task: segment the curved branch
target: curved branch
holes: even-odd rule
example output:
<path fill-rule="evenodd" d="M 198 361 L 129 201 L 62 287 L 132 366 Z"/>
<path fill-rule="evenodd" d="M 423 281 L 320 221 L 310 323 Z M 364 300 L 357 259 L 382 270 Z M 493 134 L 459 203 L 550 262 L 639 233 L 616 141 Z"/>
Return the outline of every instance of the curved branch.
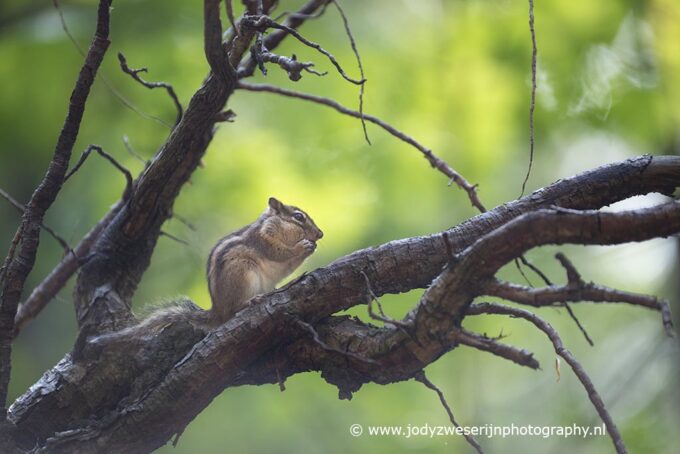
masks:
<path fill-rule="evenodd" d="M 476 192 L 476 185 L 472 185 L 462 176 L 429 149 L 418 142 L 413 138 L 380 119 L 380 118 L 347 108 L 336 101 L 332 99 L 304 93 L 294 91 L 274 86 L 263 84 L 251 84 L 240 81 L 237 88 L 255 92 L 267 92 L 280 95 L 309 101 L 330 107 L 343 114 L 357 118 L 363 121 L 368 121 L 380 127 L 395 137 L 412 146 L 422 153 L 432 167 L 436 169 L 448 177 L 451 181 L 456 183 L 459 187 L 466 191 L 473 206 L 477 207 L 481 212 L 485 212 L 486 208 L 482 204 Z"/>
<path fill-rule="evenodd" d="M 614 444 L 617 453 L 622 454 L 626 454 L 627 452 L 620 433 L 609 413 L 606 409 L 603 401 L 596 389 L 590 378 L 581 365 L 570 351 L 564 347 L 563 343 L 556 330 L 547 322 L 528 311 L 522 309 L 509 307 L 493 303 L 480 303 L 472 306 L 468 312 L 469 315 L 486 314 L 495 314 L 508 315 L 525 319 L 535 325 L 538 329 L 546 334 L 552 343 L 556 353 L 560 356 L 568 363 L 579 380 L 583 385 L 590 399 L 607 429 Z"/>
<path fill-rule="evenodd" d="M 87 99 L 96 75 L 109 45 L 109 10 L 112 0 L 99 0 L 96 31 L 72 92 L 67 115 L 46 174 L 27 204 L 21 225 L 15 237 L 22 242 L 16 260 L 11 253 L 5 261 L 6 271 L 1 282 L 0 311 L 0 405 L 5 405 L 10 372 L 11 343 L 14 336 L 14 321 L 22 291 L 27 277 L 34 265 L 39 242 L 39 236 L 43 217 L 56 198 L 61 188 L 75 142 L 77 138 Z"/>

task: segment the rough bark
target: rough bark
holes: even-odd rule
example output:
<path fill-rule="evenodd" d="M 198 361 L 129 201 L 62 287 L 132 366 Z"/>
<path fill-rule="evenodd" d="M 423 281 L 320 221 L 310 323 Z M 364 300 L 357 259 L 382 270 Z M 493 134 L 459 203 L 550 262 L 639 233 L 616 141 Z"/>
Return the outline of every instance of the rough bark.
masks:
<path fill-rule="evenodd" d="M 535 303 L 571 300 L 550 288 L 537 295 L 525 288 L 504 285 L 493 278 L 497 270 L 529 249 L 545 244 L 612 244 L 680 233 L 680 204 L 676 201 L 650 209 L 615 214 L 598 212 L 599 208 L 635 195 L 659 192 L 670 196 L 680 184 L 680 158 L 644 156 L 591 170 L 490 210 L 448 230 L 427 236 L 402 239 L 356 252 L 304 276 L 284 288 L 259 297 L 227 323 L 211 331 L 184 320 L 170 324 L 157 334 L 124 329 L 136 323 L 130 302 L 149 263 L 164 222 L 171 216 L 175 199 L 199 163 L 210 142 L 216 121 L 226 117 L 223 110 L 239 79 L 253 73 L 256 63 L 243 57 L 260 30 L 243 26 L 223 43 L 218 0 L 204 0 L 204 51 L 211 71 L 156 156 L 136 180 L 126 197 L 111 211 L 82 248 L 88 259 L 81 266 L 73 296 L 80 333 L 73 349 L 10 407 L 7 421 L 0 425 L 0 446 L 9 451 L 34 449 L 39 452 L 148 452 L 166 443 L 175 434 L 179 434 L 221 391 L 234 386 L 280 382 L 290 375 L 310 370 L 321 371 L 323 379 L 337 386 L 341 398 L 348 398 L 366 382 L 385 384 L 420 376 L 423 368 L 458 345 L 472 346 L 532 368 L 539 366 L 530 353 L 466 331 L 461 325 L 476 297 L 503 293 L 510 299 L 528 299 Z M 336 313 L 384 294 L 405 292 L 417 288 L 428 288 L 411 313 L 403 320 L 376 327 Z M 591 299 L 610 302 L 613 298 L 664 312 L 663 303 L 603 289 L 578 287 L 572 271 L 563 292 L 586 291 Z M 299 27 L 307 16 L 325 5 L 327 0 L 312 0 L 286 22 L 288 27 Z M 78 267 L 79 263 L 70 263 L 45 290 L 53 293 Z M 262 41 L 270 51 L 289 33 L 280 28 Z M 603 417 L 620 452 L 625 449 L 606 410 Z M 246 1 L 248 15 L 257 16 L 260 2 Z M 14 324 L 14 312 L 8 310 L 4 322 Z M 263 1 L 263 12 L 267 14 L 274 1 Z"/>
<path fill-rule="evenodd" d="M 387 383 L 412 378 L 418 371 L 457 345 L 460 334 L 457 330 L 473 297 L 484 293 L 484 283 L 498 267 L 537 244 L 569 242 L 606 243 L 638 240 L 680 232 L 680 209 L 677 202 L 649 212 L 618 214 L 550 209 L 554 207 L 583 210 L 594 209 L 635 194 L 654 192 L 671 193 L 680 183 L 680 158 L 647 156 L 600 168 L 556 183 L 515 202 L 505 204 L 448 230 L 431 236 L 404 239 L 357 252 L 309 274 L 284 289 L 262 297 L 223 326 L 207 334 L 188 323 L 173 324 L 157 336 L 104 336 L 82 344 L 76 356 L 68 355 L 10 408 L 10 419 L 17 429 L 50 452 L 95 452 L 103 445 L 113 451 L 146 452 L 167 442 L 173 434 L 178 433 L 225 388 L 245 384 L 272 383 L 298 372 L 317 370 L 347 398 L 365 382 Z M 377 295 L 428 287 L 450 260 L 450 253 L 458 258 L 435 282 L 408 319 L 414 321 L 411 331 L 392 327 L 376 328 L 346 317 L 328 317 L 355 304 L 365 304 L 369 296 L 365 278 Z M 321 346 L 297 320 L 311 325 L 323 342 Z M 352 357 L 337 351 L 348 351 L 356 356 Z"/>

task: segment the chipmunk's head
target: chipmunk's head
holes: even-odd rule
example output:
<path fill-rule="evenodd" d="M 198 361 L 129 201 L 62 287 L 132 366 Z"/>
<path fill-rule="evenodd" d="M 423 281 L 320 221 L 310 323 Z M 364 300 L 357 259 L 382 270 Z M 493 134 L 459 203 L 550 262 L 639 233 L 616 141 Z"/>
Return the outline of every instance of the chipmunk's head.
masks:
<path fill-rule="evenodd" d="M 299 239 L 306 239 L 315 242 L 323 237 L 323 232 L 317 226 L 308 214 L 299 208 L 291 205 L 287 205 L 273 197 L 269 197 L 267 213 L 271 216 L 275 216 L 279 218 L 283 227 L 299 237 Z"/>

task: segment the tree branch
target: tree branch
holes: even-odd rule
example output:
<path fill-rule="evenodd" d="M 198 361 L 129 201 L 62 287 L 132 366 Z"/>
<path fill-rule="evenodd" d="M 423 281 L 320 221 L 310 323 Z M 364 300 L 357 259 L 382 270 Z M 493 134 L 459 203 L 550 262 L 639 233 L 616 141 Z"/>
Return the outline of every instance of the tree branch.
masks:
<path fill-rule="evenodd" d="M 577 213 L 543 209 L 521 216 L 522 210 L 561 202 L 576 205 L 609 199 L 617 192 L 638 188 L 653 159 L 640 171 L 635 160 L 618 165 L 619 175 L 602 191 L 589 191 L 602 173 L 610 173 L 609 167 L 557 183 L 533 195 L 478 216 L 446 233 L 456 259 L 432 284 L 407 319 L 409 329 L 371 327 L 344 317 L 325 317 L 355 305 L 368 302 L 362 271 L 369 277 L 374 293 L 399 292 L 426 285 L 448 260 L 442 234 L 403 240 L 352 254 L 327 267 L 308 274 L 284 289 L 260 297 L 226 324 L 206 334 L 187 322 L 176 322 L 158 334 L 141 339 L 86 341 L 75 366 L 68 357 L 57 367 L 60 376 L 73 376 L 68 371 L 73 367 L 87 367 L 86 377 L 98 377 L 96 390 L 83 394 L 83 382 L 46 377 L 12 406 L 12 422 L 39 436 L 80 427 L 77 437 L 58 438 L 49 446 L 56 452 L 92 446 L 94 433 L 99 443 L 104 440 L 111 449 L 123 449 L 127 452 L 145 451 L 162 444 L 180 430 L 226 387 L 249 383 L 279 382 L 291 374 L 306 370 L 321 370 L 323 379 L 338 386 L 342 397 L 348 398 L 367 381 L 383 384 L 409 379 L 459 343 L 459 327 L 473 299 L 484 291 L 484 285 L 501 265 L 498 255 L 507 263 L 531 247 L 551 243 L 574 242 L 591 244 L 633 241 L 680 230 L 680 203 L 671 203 L 649 209 L 618 213 L 583 212 Z M 84 427 L 79 423 L 92 406 L 111 408 L 105 428 L 93 420 Z M 298 319 L 312 326 L 327 347 L 352 354 L 338 354 L 313 343 L 292 319 Z M 112 388 L 130 380 L 148 383 L 125 392 L 125 408 L 119 407 L 120 397 Z M 40 416 L 56 410 L 69 415 L 47 426 Z M 61 392 L 72 396 L 77 388 L 79 397 L 71 399 L 67 414 L 62 405 Z M 271 364 L 283 344 L 288 361 Z M 139 358 L 135 369 L 126 368 L 131 354 Z M 118 369 L 124 376 L 107 376 L 105 370 Z M 472 222 L 476 229 L 461 237 Z M 639 169 L 627 177 L 622 177 L 632 168 Z M 148 353 L 138 355 L 134 352 L 141 348 Z M 580 184 L 587 175 L 591 184 Z M 264 376 L 248 373 L 268 371 Z M 98 361 L 106 351 L 106 361 Z M 505 214 L 515 220 L 503 220 Z M 365 359 L 379 362 L 375 366 Z"/>
<path fill-rule="evenodd" d="M 109 10 L 112 0 L 100 0 L 98 8 L 96 31 L 73 90 L 66 119 L 57 141 L 53 156 L 43 180 L 36 189 L 26 207 L 22 222 L 16 236 L 22 241 L 18 259 L 8 256 L 6 261 L 7 269 L 3 279 L 0 312 L 0 405 L 5 405 L 10 372 L 11 343 L 14 336 L 14 322 L 20 297 L 27 277 L 33 267 L 39 242 L 39 234 L 44 214 L 54 201 L 61 187 L 79 129 L 89 92 L 109 44 Z"/>
<path fill-rule="evenodd" d="M 522 318 L 530 322 L 540 330 L 546 334 L 552 343 L 556 353 L 560 356 L 568 363 L 579 380 L 583 385 L 590 399 L 604 423 L 618 453 L 623 454 L 627 453 L 623 440 L 619 431 L 605 407 L 605 405 L 590 378 L 581 365 L 569 350 L 565 348 L 556 330 L 547 322 L 530 312 L 522 309 L 509 307 L 493 303 L 481 303 L 471 306 L 468 312 L 469 315 L 484 314 L 499 314 Z"/>
<path fill-rule="evenodd" d="M 438 157 L 429 149 L 422 145 L 410 136 L 407 135 L 377 117 L 353 110 L 343 106 L 339 103 L 332 99 L 294 91 L 274 86 L 262 84 L 251 84 L 244 82 L 238 82 L 238 88 L 255 92 L 267 92 L 289 97 L 301 99 L 330 107 L 340 113 L 370 122 L 382 128 L 390 134 L 412 146 L 422 153 L 432 167 L 438 170 L 454 182 L 461 188 L 466 191 L 473 206 L 477 207 L 482 212 L 486 211 L 479 198 L 476 192 L 476 185 L 472 185 L 461 175 L 452 168 L 444 161 Z"/>
<path fill-rule="evenodd" d="M 150 89 L 159 88 L 164 88 L 167 92 L 174 104 L 177 110 L 177 115 L 175 125 L 180 121 L 183 114 L 183 108 L 173 88 L 169 83 L 163 82 L 150 82 L 146 81 L 139 76 L 139 73 L 143 72 L 147 72 L 147 68 L 133 69 L 129 68 L 125 57 L 122 52 L 118 52 L 118 58 L 122 71 L 130 75 L 135 80 L 145 87 Z"/>

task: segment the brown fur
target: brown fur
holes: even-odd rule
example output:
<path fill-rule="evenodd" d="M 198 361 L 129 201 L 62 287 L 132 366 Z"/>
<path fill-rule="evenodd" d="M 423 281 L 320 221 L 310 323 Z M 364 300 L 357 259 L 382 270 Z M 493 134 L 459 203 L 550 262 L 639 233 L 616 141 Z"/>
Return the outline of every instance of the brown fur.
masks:
<path fill-rule="evenodd" d="M 221 239 L 211 251 L 207 266 L 208 285 L 213 305 L 211 310 L 215 317 L 223 323 L 244 307 L 246 302 L 256 295 L 266 293 L 274 289 L 276 284 L 294 271 L 316 249 L 316 242 L 323 236 L 322 232 L 305 212 L 294 206 L 286 205 L 274 198 L 270 198 L 267 210 L 253 223 Z"/>

